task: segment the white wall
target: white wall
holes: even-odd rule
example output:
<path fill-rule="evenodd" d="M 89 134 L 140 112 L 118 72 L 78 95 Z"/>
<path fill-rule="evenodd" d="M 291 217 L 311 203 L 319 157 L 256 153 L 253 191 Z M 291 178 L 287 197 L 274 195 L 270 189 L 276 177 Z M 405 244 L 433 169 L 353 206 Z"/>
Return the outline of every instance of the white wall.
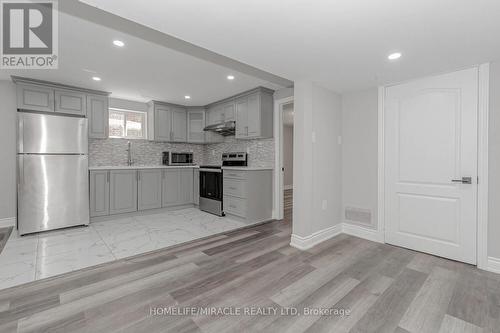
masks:
<path fill-rule="evenodd" d="M 306 237 L 340 223 L 341 199 L 341 149 L 337 142 L 338 138 L 341 134 L 341 97 L 337 94 L 308 81 L 297 81 L 295 85 L 294 157 L 294 200 L 293 223 L 293 234 L 300 237 Z"/>
<path fill-rule="evenodd" d="M 17 121 L 16 112 L 16 93 L 14 84 L 9 81 L 0 81 L 0 114 L 1 118 L 0 125 L 0 144 L 1 142 L 0 156 L 0 219 L 13 218 L 16 216 L 16 128 Z"/>
<path fill-rule="evenodd" d="M 374 88 L 369 90 L 342 95 L 342 191 L 342 217 L 344 222 L 358 224 L 374 228 L 377 228 L 377 204 L 378 188 L 377 179 L 378 157 L 377 137 L 378 129 L 378 89 Z M 345 219 L 345 207 L 364 209 L 371 211 L 371 221 L 368 225 L 351 221 Z"/>
<path fill-rule="evenodd" d="M 490 68 L 490 99 L 489 122 L 489 204 L 488 243 L 488 255 L 495 258 L 500 258 L 500 61 L 491 63 Z"/>
<path fill-rule="evenodd" d="M 293 134 L 294 130 L 293 126 L 287 125 L 283 127 L 283 156 L 284 178 L 284 185 L 287 189 L 293 186 Z"/>

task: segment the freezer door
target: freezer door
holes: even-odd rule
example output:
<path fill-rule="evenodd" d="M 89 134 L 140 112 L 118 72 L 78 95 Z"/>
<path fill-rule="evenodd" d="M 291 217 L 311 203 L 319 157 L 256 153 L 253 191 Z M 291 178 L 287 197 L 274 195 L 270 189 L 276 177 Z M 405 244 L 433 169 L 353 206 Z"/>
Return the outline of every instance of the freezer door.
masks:
<path fill-rule="evenodd" d="M 88 150 L 88 128 L 87 119 L 78 117 L 22 112 L 18 112 L 18 153 L 45 154 L 87 154 Z"/>
<path fill-rule="evenodd" d="M 88 157 L 84 155 L 18 155 L 18 226 L 20 234 L 25 234 L 79 225 L 89 225 Z"/>

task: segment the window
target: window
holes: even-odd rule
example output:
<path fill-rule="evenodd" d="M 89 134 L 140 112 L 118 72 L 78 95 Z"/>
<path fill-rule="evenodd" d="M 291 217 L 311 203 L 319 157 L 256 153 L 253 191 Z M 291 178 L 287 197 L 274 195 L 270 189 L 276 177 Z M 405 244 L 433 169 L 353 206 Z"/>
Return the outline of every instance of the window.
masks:
<path fill-rule="evenodd" d="M 112 138 L 141 139 L 146 139 L 146 113 L 144 112 L 109 108 L 109 137 Z"/>

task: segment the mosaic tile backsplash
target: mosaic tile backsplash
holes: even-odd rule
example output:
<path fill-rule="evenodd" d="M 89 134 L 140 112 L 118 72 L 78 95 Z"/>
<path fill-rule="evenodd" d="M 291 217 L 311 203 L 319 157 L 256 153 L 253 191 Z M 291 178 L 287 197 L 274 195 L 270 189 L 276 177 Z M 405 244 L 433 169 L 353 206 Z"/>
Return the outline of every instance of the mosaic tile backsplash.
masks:
<path fill-rule="evenodd" d="M 191 144 L 181 144 L 173 143 L 153 142 L 145 140 L 130 140 L 133 161 L 135 166 L 149 166 L 162 164 L 162 152 L 166 151 L 181 152 L 193 152 L 194 163 L 199 164 L 203 163 L 204 149 L 203 145 Z M 128 140 L 124 139 L 89 139 L 89 166 L 122 166 L 127 164 L 127 144 Z"/>
<path fill-rule="evenodd" d="M 274 139 L 250 140 L 237 140 L 232 136 L 228 136 L 223 143 L 205 145 L 193 144 L 171 143 L 153 142 L 145 140 L 131 140 L 132 156 L 135 166 L 161 165 L 162 152 L 166 151 L 181 152 L 193 152 L 194 163 L 201 165 L 221 165 L 221 156 L 223 152 L 248 152 L 249 156 L 249 166 L 256 167 L 273 167 L 274 163 Z M 89 164 L 91 167 L 96 166 L 122 166 L 127 164 L 127 139 L 89 139 Z"/>
<path fill-rule="evenodd" d="M 274 139 L 250 140 L 236 140 L 233 135 L 225 137 L 225 142 L 221 143 L 206 145 L 204 152 L 204 164 L 213 165 L 217 165 L 221 164 L 222 153 L 227 152 L 248 152 L 248 165 L 252 167 L 273 167 L 274 165 L 275 154 Z"/>

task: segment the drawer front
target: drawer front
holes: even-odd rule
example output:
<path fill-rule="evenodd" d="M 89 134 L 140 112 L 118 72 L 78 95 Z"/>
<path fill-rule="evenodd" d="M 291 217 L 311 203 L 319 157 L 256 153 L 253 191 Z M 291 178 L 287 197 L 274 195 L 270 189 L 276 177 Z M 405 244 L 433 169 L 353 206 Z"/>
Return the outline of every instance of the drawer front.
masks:
<path fill-rule="evenodd" d="M 246 200 L 244 199 L 233 197 L 228 196 L 224 196 L 223 203 L 224 211 L 229 214 L 231 214 L 245 218 L 246 218 Z"/>
<path fill-rule="evenodd" d="M 246 198 L 246 181 L 244 180 L 228 178 L 223 180 L 223 193 L 226 195 L 230 196 L 234 196 L 242 198 Z"/>
<path fill-rule="evenodd" d="M 245 171 L 235 170 L 223 170 L 223 177 L 226 178 L 243 179 L 243 180 L 246 179 L 246 173 Z"/>

